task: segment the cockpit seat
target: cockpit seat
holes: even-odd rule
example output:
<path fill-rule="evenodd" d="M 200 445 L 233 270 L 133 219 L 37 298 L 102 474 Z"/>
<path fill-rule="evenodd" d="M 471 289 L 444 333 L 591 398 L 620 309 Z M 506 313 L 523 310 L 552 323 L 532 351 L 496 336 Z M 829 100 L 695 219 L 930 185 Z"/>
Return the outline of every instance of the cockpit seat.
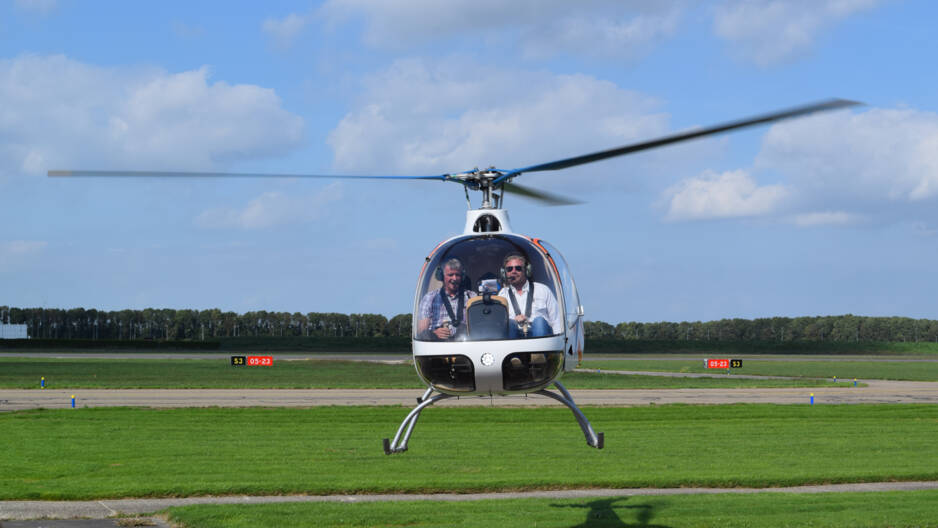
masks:
<path fill-rule="evenodd" d="M 495 340 L 508 338 L 508 301 L 503 297 L 486 293 L 469 300 L 467 307 L 467 329 L 470 340 Z"/>

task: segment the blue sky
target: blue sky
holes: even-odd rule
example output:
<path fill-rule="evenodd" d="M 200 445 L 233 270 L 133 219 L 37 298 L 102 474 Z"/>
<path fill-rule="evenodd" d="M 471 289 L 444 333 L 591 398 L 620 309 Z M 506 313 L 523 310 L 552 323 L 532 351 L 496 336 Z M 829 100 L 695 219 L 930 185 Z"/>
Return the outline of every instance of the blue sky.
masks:
<path fill-rule="evenodd" d="M 377 182 L 306 180 L 155 180 L 49 179 L 49 169 L 169 170 L 365 174 L 436 174 L 492 165 L 508 169 L 558 159 L 831 97 L 861 100 L 866 106 L 758 128 L 559 172 L 523 175 L 519 183 L 578 198 L 584 205 L 551 208 L 510 197 L 506 201 L 515 231 L 546 239 L 563 252 L 575 275 L 588 319 L 617 322 L 840 314 L 936 317 L 938 238 L 938 39 L 932 35 L 938 5 L 928 1 L 870 0 L 647 0 L 518 0 L 259 2 L 210 3 L 14 0 L 0 6 L 0 304 L 25 307 L 146 308 L 409 313 L 422 260 L 438 242 L 462 230 L 466 206 L 459 186 L 434 182 Z"/>

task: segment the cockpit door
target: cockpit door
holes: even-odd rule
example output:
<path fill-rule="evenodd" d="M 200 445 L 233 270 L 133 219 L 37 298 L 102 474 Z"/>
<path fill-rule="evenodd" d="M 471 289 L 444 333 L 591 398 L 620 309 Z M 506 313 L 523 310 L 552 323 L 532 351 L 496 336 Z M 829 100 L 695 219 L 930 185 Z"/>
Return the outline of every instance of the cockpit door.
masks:
<path fill-rule="evenodd" d="M 577 289 L 570 269 L 561 253 L 554 247 L 543 240 L 539 240 L 540 244 L 548 251 L 556 266 L 561 284 L 563 300 L 563 307 L 565 318 L 565 333 L 567 337 L 564 358 L 564 367 L 566 371 L 573 370 L 578 364 L 582 354 L 584 336 L 582 322 L 583 310 L 579 300 Z"/>

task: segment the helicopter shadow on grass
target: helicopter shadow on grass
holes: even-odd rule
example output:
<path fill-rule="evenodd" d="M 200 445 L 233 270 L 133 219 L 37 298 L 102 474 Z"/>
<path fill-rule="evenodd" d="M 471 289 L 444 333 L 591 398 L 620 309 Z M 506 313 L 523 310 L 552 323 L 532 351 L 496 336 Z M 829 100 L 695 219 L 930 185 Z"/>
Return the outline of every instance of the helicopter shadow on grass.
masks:
<path fill-rule="evenodd" d="M 588 509 L 585 521 L 570 528 L 669 528 L 668 526 L 650 523 L 660 505 L 646 504 L 641 504 L 618 506 L 614 506 L 615 503 L 628 500 L 628 496 L 595 500 L 581 504 L 551 504 L 552 507 L 563 508 L 579 508 Z M 621 518 L 617 510 L 634 510 L 635 522 L 626 522 Z"/>

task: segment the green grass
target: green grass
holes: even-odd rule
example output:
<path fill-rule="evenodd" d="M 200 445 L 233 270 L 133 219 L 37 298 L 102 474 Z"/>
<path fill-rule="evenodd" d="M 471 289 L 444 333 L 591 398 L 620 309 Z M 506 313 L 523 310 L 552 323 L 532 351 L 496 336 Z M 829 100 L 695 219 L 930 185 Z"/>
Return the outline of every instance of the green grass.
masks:
<path fill-rule="evenodd" d="M 46 388 L 409 388 L 419 389 L 422 385 L 413 366 L 409 364 L 392 365 L 367 362 L 307 360 L 289 361 L 275 360 L 272 366 L 231 366 L 229 356 L 217 359 L 137 359 L 129 360 L 93 359 L 0 358 L 0 388 L 39 388 L 40 377 L 45 377 Z"/>
<path fill-rule="evenodd" d="M 203 360 L 175 359 L 142 359 L 124 360 L 100 359 L 0 358 L 0 388 L 39 389 L 40 378 L 44 376 L 47 389 L 116 388 L 411 388 L 418 390 L 423 386 L 412 364 L 386 364 L 367 362 L 316 360 L 275 361 L 270 367 L 231 367 L 227 356 L 219 359 Z M 654 388 L 747 388 L 832 386 L 827 381 L 800 381 L 669 378 L 653 376 L 629 376 L 582 373 L 568 373 L 562 378 L 569 388 L 621 389 Z"/>
<path fill-rule="evenodd" d="M 411 351 L 411 339 L 407 337 L 295 337 L 264 336 L 258 337 L 214 338 L 208 341 L 179 341 L 52 339 L 0 340 L 0 350 L 28 349 L 32 352 L 88 352 L 96 349 L 111 351 L 131 351 L 190 352 L 194 350 L 224 354 L 239 351 L 276 351 L 406 353 Z M 938 355 L 938 342 L 824 342 L 802 341 L 795 342 L 749 341 L 628 340 L 613 338 L 586 338 L 585 349 L 588 354 L 606 353 L 627 354 L 655 353 L 752 354 L 847 355 Z"/>
<path fill-rule="evenodd" d="M 410 353 L 412 348 L 412 342 L 411 337 L 277 337 L 257 337 L 218 338 L 221 351 L 246 351 L 250 352 L 262 350 L 271 351 L 310 351 L 329 352 Z"/>
<path fill-rule="evenodd" d="M 835 376 L 842 380 L 850 380 L 854 378 L 929 381 L 938 381 L 938 362 L 864 361 L 837 360 L 827 361 L 775 361 L 743 359 L 743 368 L 731 369 L 731 374 L 764 375 L 827 378 Z M 707 372 L 721 374 L 726 371 L 703 368 L 703 359 L 677 360 L 618 360 L 610 359 L 584 362 L 583 368 L 593 369 L 703 373 Z"/>
<path fill-rule="evenodd" d="M 612 497 L 607 498 L 486 500 L 459 502 L 424 501 L 387 503 L 296 503 L 263 505 L 189 506 L 168 509 L 170 520 L 189 528 L 324 527 L 444 527 L 567 528 L 581 526 L 614 528 L 633 527 L 751 527 L 778 528 L 794 526 L 892 528 L 938 526 L 938 490 L 923 491 L 822 494 L 774 494 L 740 495 L 736 494 Z"/>
<path fill-rule="evenodd" d="M 67 353 L 85 353 L 97 351 L 120 352 L 150 352 L 157 351 L 163 353 L 190 353 L 195 350 L 204 353 L 216 352 L 222 354 L 234 352 L 282 351 L 328 352 L 410 353 L 412 340 L 408 337 L 334 337 L 264 336 L 262 337 L 235 337 L 211 338 L 205 341 L 197 340 L 142 340 L 44 339 L 21 339 L 0 341 L 0 350 L 28 350 L 32 352 Z"/>
<path fill-rule="evenodd" d="M 932 342 L 824 342 L 802 341 L 793 342 L 759 341 L 715 341 L 657 340 L 628 340 L 612 338 L 594 338 L 586 340 L 585 347 L 586 354 L 640 354 L 644 353 L 709 354 L 771 354 L 822 355 L 938 355 L 938 343 Z"/>
<path fill-rule="evenodd" d="M 767 380 L 734 378 L 730 376 L 718 378 L 688 378 L 653 376 L 612 374 L 599 372 L 600 373 L 582 372 L 565 373 L 561 380 L 568 389 L 719 389 L 764 388 L 833 387 L 852 387 L 852 382 L 839 382 L 835 383 L 825 380 Z"/>
<path fill-rule="evenodd" d="M 606 449 L 589 449 L 570 412 L 564 408 L 452 408 L 442 404 L 423 413 L 407 453 L 385 456 L 380 438 L 392 436 L 408 409 L 401 407 L 319 407 L 306 409 L 220 408 L 154 409 L 104 408 L 23 411 L 0 414 L 4 450 L 0 450 L 0 499 L 72 499 L 219 494 L 258 494 L 394 492 L 456 492 L 587 487 L 769 486 L 844 482 L 938 480 L 938 405 L 797 405 L 661 406 L 583 409 L 597 430 L 606 432 Z"/>

